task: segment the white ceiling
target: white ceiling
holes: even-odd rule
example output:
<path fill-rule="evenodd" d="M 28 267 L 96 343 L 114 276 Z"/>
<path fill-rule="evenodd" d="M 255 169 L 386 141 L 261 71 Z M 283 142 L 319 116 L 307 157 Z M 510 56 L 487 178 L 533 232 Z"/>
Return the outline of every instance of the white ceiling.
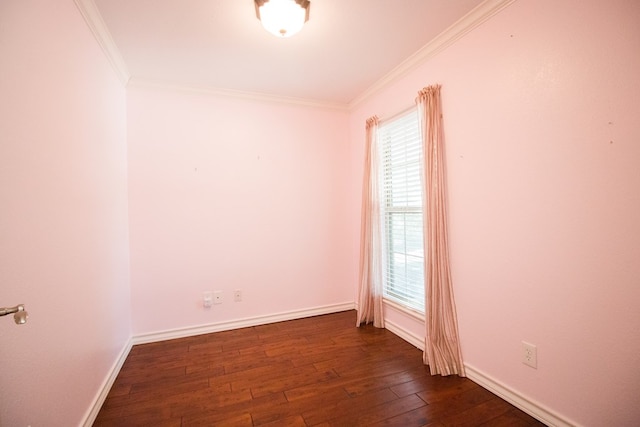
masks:
<path fill-rule="evenodd" d="M 311 0 L 310 18 L 300 33 L 289 38 L 277 38 L 264 30 L 256 17 L 253 0 L 93 0 L 125 63 L 130 76 L 135 80 L 212 89 L 221 89 L 296 98 L 326 103 L 348 104 L 441 33 L 480 4 L 483 0 Z"/>

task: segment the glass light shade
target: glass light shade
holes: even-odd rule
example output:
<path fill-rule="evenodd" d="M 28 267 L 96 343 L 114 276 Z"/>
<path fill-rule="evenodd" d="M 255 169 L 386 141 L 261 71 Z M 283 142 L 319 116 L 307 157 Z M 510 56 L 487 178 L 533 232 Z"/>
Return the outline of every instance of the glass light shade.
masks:
<path fill-rule="evenodd" d="M 258 6 L 258 16 L 264 28 L 269 32 L 279 37 L 289 37 L 299 32 L 302 28 L 308 17 L 308 1 L 307 8 L 303 7 L 294 0 L 269 0 Z"/>

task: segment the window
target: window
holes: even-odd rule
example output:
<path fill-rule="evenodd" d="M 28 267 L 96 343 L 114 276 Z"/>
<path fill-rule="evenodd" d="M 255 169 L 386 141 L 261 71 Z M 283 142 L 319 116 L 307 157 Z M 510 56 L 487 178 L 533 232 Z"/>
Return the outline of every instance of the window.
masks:
<path fill-rule="evenodd" d="M 380 190 L 384 267 L 384 297 L 405 306 L 423 312 L 425 299 L 424 288 L 424 263 L 422 193 L 421 177 L 422 165 L 422 144 L 417 109 L 412 109 L 409 113 L 380 124 L 378 128 L 378 141 L 380 164 L 379 186 Z"/>

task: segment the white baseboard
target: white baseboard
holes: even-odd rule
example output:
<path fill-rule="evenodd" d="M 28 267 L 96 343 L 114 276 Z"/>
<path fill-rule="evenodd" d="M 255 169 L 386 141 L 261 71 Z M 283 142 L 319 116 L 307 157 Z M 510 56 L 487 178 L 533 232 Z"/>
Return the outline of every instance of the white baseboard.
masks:
<path fill-rule="evenodd" d="M 479 385 L 535 418 L 549 426 L 556 427 L 576 427 L 576 423 L 568 420 L 564 417 L 548 408 L 526 397 L 473 367 L 465 363 L 467 377 Z"/>
<path fill-rule="evenodd" d="M 526 397 L 521 394 L 466 363 L 465 365 L 466 374 L 469 379 L 523 411 L 549 426 L 556 427 L 574 427 L 578 425 L 548 408 Z M 423 338 L 418 336 L 394 323 L 385 319 L 385 328 L 424 352 L 424 343 Z"/>
<path fill-rule="evenodd" d="M 116 360 L 84 418 L 83 426 L 90 427 L 94 422 L 113 384 L 133 345 L 160 341 L 259 325 L 351 310 L 355 307 L 353 302 L 349 302 L 301 310 L 297 310 L 269 315 L 252 317 L 213 324 L 145 334 L 132 337 L 127 343 Z M 542 405 L 520 394 L 475 368 L 465 363 L 466 374 L 469 379 L 542 422 L 552 427 L 570 427 L 578 425 Z M 385 325 L 388 330 L 419 349 L 424 351 L 424 343 L 422 338 L 387 320 Z"/>
<path fill-rule="evenodd" d="M 389 320 L 385 319 L 385 329 L 386 329 L 423 351 L 425 346 L 424 339 L 402 328 L 396 324 Z"/>
<path fill-rule="evenodd" d="M 302 310 L 297 310 L 275 314 L 242 319 L 201 326 L 177 329 L 133 336 L 126 344 L 116 360 L 84 417 L 83 427 L 91 427 L 95 420 L 109 392 L 133 345 L 160 341 L 222 331 L 285 321 L 350 310 L 354 309 L 354 302 L 341 303 Z"/>
<path fill-rule="evenodd" d="M 109 373 L 103 382 L 96 396 L 84 417 L 84 422 L 81 424 L 85 427 L 91 427 L 93 424 L 110 390 L 132 347 L 132 342 L 130 338 L 120 353 L 110 370 Z"/>
<path fill-rule="evenodd" d="M 279 322 L 332 313 L 350 310 L 354 309 L 354 302 L 349 302 L 306 309 L 259 316 L 216 323 L 191 327 L 168 330 L 138 335 L 132 337 L 132 344 L 140 344 L 211 333 Z"/>

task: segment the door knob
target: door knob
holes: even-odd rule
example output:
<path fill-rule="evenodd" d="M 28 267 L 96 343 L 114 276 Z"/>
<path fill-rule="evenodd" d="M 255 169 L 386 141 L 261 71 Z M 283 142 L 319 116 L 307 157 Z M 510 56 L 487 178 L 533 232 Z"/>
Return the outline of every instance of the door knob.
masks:
<path fill-rule="evenodd" d="M 4 308 L 0 308 L 0 316 L 4 316 L 10 314 L 14 314 L 14 320 L 16 324 L 22 324 L 26 323 L 28 317 L 28 313 L 26 312 L 23 304 L 20 304 L 14 307 Z"/>

